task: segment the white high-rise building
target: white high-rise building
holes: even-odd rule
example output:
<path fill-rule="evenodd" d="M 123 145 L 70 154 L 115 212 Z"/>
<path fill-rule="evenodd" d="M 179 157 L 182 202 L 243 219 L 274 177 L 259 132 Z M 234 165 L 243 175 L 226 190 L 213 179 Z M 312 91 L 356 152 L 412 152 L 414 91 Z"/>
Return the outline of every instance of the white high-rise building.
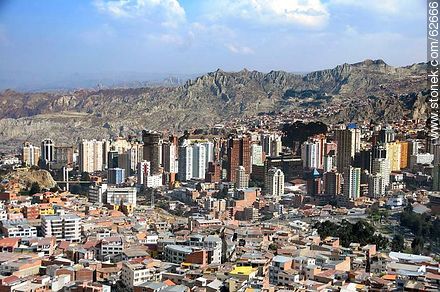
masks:
<path fill-rule="evenodd" d="M 361 169 L 359 168 L 355 168 L 351 166 L 350 166 L 345 169 L 343 179 L 344 177 L 344 181 L 343 192 L 346 197 L 352 199 L 356 199 L 360 197 L 360 185 Z"/>
<path fill-rule="evenodd" d="M 304 168 L 313 169 L 319 168 L 319 162 L 320 146 L 319 142 L 311 142 L 307 141 L 302 144 L 301 151 L 301 157 L 303 161 L 303 166 Z"/>
<path fill-rule="evenodd" d="M 236 175 L 235 180 L 236 178 L 235 185 L 236 189 L 243 189 L 248 188 L 249 184 L 249 176 L 246 172 L 245 168 L 243 166 L 239 166 L 236 171 Z"/>
<path fill-rule="evenodd" d="M 207 169 L 209 162 L 213 162 L 214 160 L 214 143 L 210 142 L 212 141 L 206 141 L 208 142 L 204 142 L 201 144 L 205 146 L 205 152 L 206 156 L 205 161 L 205 169 Z"/>
<path fill-rule="evenodd" d="M 50 139 L 46 139 L 41 142 L 41 161 L 44 167 L 50 167 L 50 163 L 54 160 L 54 150 L 55 146 L 53 141 Z"/>
<path fill-rule="evenodd" d="M 260 166 L 264 165 L 263 156 L 263 148 L 261 145 L 257 144 L 252 144 L 251 147 L 251 165 L 256 165 Z"/>
<path fill-rule="evenodd" d="M 27 142 L 26 141 L 23 145 L 22 152 L 22 161 L 25 165 L 30 166 L 38 165 L 40 158 L 40 154 L 41 152 L 40 147 L 33 146 L 31 143 Z"/>
<path fill-rule="evenodd" d="M 335 168 L 335 157 L 330 155 L 325 155 L 323 158 L 323 167 L 324 173 L 327 172 L 329 172 Z"/>
<path fill-rule="evenodd" d="M 388 187 L 390 183 L 390 174 L 391 176 L 390 164 L 389 160 L 386 158 L 375 158 L 372 163 L 372 174 L 375 175 L 380 175 L 383 179 L 383 183 L 385 187 Z"/>
<path fill-rule="evenodd" d="M 80 172 L 89 172 L 89 173 L 97 171 L 103 171 L 103 142 L 95 140 L 83 140 L 79 145 L 79 164 Z"/>
<path fill-rule="evenodd" d="M 192 178 L 201 179 L 205 179 L 206 167 L 206 150 L 205 145 L 197 143 L 192 145 L 193 153 L 192 158 L 193 156 L 193 162 L 192 164 L 193 168 L 192 173 Z"/>
<path fill-rule="evenodd" d="M 275 168 L 270 168 L 267 173 L 265 178 L 265 182 L 266 194 L 272 197 L 277 201 L 279 200 L 284 193 L 284 174 L 281 169 Z"/>
<path fill-rule="evenodd" d="M 193 176 L 193 150 L 191 145 L 188 145 L 185 141 L 183 145 L 179 147 L 178 173 L 179 180 L 181 181 L 185 181 L 190 180 Z"/>
<path fill-rule="evenodd" d="M 177 154 L 178 150 L 177 149 L 177 145 L 172 141 L 167 141 L 162 144 L 163 151 L 162 149 L 163 160 L 162 158 L 163 163 L 164 171 L 170 173 L 176 173 L 178 172 L 177 165 L 177 158 L 178 160 Z"/>
<path fill-rule="evenodd" d="M 376 198 L 378 198 L 384 196 L 385 194 L 386 187 L 382 175 L 377 174 L 373 174 L 368 177 L 368 193 L 369 197 Z"/>

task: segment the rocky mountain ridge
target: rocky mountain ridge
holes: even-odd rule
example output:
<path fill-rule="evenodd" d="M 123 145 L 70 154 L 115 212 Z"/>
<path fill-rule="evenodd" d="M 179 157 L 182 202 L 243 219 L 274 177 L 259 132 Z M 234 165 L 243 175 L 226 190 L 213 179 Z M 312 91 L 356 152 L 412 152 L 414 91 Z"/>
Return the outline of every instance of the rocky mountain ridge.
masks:
<path fill-rule="evenodd" d="M 50 137 L 57 141 L 73 142 L 81 138 L 102 138 L 114 135 L 137 133 L 142 128 L 179 130 L 196 127 L 203 127 L 238 117 L 253 116 L 263 112 L 308 109 L 317 111 L 316 118 L 331 122 L 370 119 L 392 120 L 404 116 L 420 118 L 426 114 L 425 97 L 427 89 L 425 80 L 426 64 L 422 63 L 404 67 L 391 67 L 381 60 L 367 60 L 354 64 L 341 64 L 332 69 L 322 70 L 302 75 L 279 71 L 264 73 L 245 69 L 238 72 L 226 72 L 219 69 L 188 81 L 183 86 L 119 89 L 84 90 L 62 93 L 23 93 L 7 90 L 0 94 L 0 104 L 4 110 L 0 112 L 0 145 Z"/>

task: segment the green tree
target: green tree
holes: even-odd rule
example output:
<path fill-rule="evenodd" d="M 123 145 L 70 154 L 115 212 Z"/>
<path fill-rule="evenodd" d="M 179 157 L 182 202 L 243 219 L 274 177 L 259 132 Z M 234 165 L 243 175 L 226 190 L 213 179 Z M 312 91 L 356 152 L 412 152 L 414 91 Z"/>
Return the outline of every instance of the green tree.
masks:
<path fill-rule="evenodd" d="M 422 254 L 422 253 L 424 249 L 424 239 L 422 237 L 418 236 L 416 237 L 415 237 L 411 244 L 412 252 L 415 254 Z"/>
<path fill-rule="evenodd" d="M 405 247 L 404 242 L 404 237 L 400 234 L 395 234 L 391 243 L 391 250 L 394 251 L 399 252 L 403 251 Z"/>
<path fill-rule="evenodd" d="M 32 195 L 38 193 L 42 192 L 41 191 L 40 185 L 36 182 L 33 182 L 29 191 L 29 194 Z"/>

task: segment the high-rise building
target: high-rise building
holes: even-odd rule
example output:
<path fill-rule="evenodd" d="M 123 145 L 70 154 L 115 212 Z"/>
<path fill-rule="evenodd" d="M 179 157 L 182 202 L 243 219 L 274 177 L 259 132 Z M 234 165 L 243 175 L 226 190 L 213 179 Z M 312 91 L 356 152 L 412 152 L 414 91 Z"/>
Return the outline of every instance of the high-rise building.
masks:
<path fill-rule="evenodd" d="M 388 126 L 388 127 L 381 129 L 379 133 L 378 140 L 379 143 L 384 143 L 384 144 L 392 142 L 395 140 L 395 132 L 392 128 Z"/>
<path fill-rule="evenodd" d="M 325 155 L 323 158 L 323 167 L 324 173 L 333 170 L 335 167 L 335 163 L 336 161 L 335 156 L 331 155 Z"/>
<path fill-rule="evenodd" d="M 149 176 L 150 172 L 150 162 L 145 160 L 143 161 L 138 162 L 137 169 L 137 184 L 140 185 L 144 185 L 147 177 Z"/>
<path fill-rule="evenodd" d="M 142 133 L 142 137 L 144 145 L 143 150 L 143 160 L 151 161 L 150 162 L 152 175 L 160 173 L 161 155 L 161 134 L 157 132 L 147 131 L 144 130 Z"/>
<path fill-rule="evenodd" d="M 71 168 L 73 165 L 73 147 L 67 146 L 57 146 L 54 148 L 53 167 L 53 168 L 57 169 L 61 169 L 62 167 L 66 167 Z"/>
<path fill-rule="evenodd" d="M 107 168 L 117 168 L 119 164 L 118 161 L 119 154 L 118 151 L 114 150 L 112 150 L 107 153 Z"/>
<path fill-rule="evenodd" d="M 376 198 L 377 198 L 381 197 L 385 195 L 386 186 L 385 185 L 384 179 L 381 175 L 377 174 L 373 174 L 368 176 L 368 193 L 369 197 Z"/>
<path fill-rule="evenodd" d="M 214 160 L 214 143 L 211 142 L 211 141 L 208 141 L 201 143 L 205 148 L 205 152 L 206 156 L 205 161 L 205 170 L 208 166 L 209 162 L 213 162 Z"/>
<path fill-rule="evenodd" d="M 168 141 L 164 142 L 162 146 L 162 153 L 163 157 L 162 159 L 163 163 L 164 171 L 168 173 L 177 173 L 178 171 L 177 167 L 178 155 L 178 140 L 176 136 L 171 136 Z"/>
<path fill-rule="evenodd" d="M 378 145 L 374 145 L 372 149 L 372 159 L 381 158 L 387 158 L 387 151 L 385 146 L 381 144 L 376 144 Z"/>
<path fill-rule="evenodd" d="M 116 184 L 114 185 L 122 184 L 124 181 L 126 176 L 125 171 L 125 169 L 121 168 L 109 168 L 107 171 L 108 175 L 107 176 L 108 184 Z"/>
<path fill-rule="evenodd" d="M 251 165 L 257 165 L 261 166 L 264 165 L 263 154 L 263 147 L 260 145 L 255 143 L 251 145 Z"/>
<path fill-rule="evenodd" d="M 390 164 L 389 160 L 384 158 L 377 158 L 373 160 L 372 172 L 370 172 L 374 175 L 378 175 L 382 176 L 383 180 L 384 187 L 388 187 L 390 182 L 390 174 L 391 176 Z"/>
<path fill-rule="evenodd" d="M 131 156 L 129 152 L 124 152 L 126 153 L 120 153 L 118 157 L 118 168 L 124 169 L 124 171 L 125 177 L 129 177 L 131 173 Z"/>
<path fill-rule="evenodd" d="M 266 194 L 278 201 L 284 193 L 284 174 L 280 169 L 276 168 L 270 168 L 266 174 L 265 179 L 265 186 Z"/>
<path fill-rule="evenodd" d="M 198 143 L 196 143 L 192 145 L 193 155 L 192 153 L 193 161 L 192 165 L 193 167 L 192 174 L 192 178 L 201 179 L 205 179 L 206 169 L 206 150 L 205 145 Z"/>
<path fill-rule="evenodd" d="M 245 169 L 243 166 L 239 166 L 236 171 L 236 178 L 235 185 L 236 189 L 243 189 L 248 188 L 249 184 L 249 174 L 247 174 Z"/>
<path fill-rule="evenodd" d="M 323 174 L 325 175 L 324 176 L 324 191 L 326 195 L 334 196 L 338 195 L 342 193 L 341 189 L 342 179 L 342 174 L 339 173 L 334 170 Z"/>
<path fill-rule="evenodd" d="M 309 176 L 307 179 L 307 194 L 313 196 L 315 196 L 321 194 L 322 190 L 321 183 L 321 176 L 317 169 L 314 169 L 309 175 Z"/>
<path fill-rule="evenodd" d="M 314 169 L 319 168 L 319 163 L 320 159 L 319 155 L 321 152 L 321 150 L 319 142 L 315 142 L 307 141 L 302 144 L 301 149 L 301 158 L 303 162 L 303 167 L 309 169 Z"/>
<path fill-rule="evenodd" d="M 111 142 L 108 140 L 103 140 L 103 146 L 102 157 L 102 161 L 104 168 L 111 168 L 108 165 L 108 154 L 111 148 Z M 116 166 L 113 167 L 117 167 L 117 164 Z"/>
<path fill-rule="evenodd" d="M 440 164 L 435 164 L 432 171 L 432 180 L 433 184 L 432 189 L 434 191 L 440 191 Z"/>
<path fill-rule="evenodd" d="M 317 167 L 315 168 L 322 169 L 323 169 L 324 157 L 326 155 L 333 154 L 333 151 L 328 151 L 329 149 L 333 150 L 332 147 L 337 145 L 328 144 L 326 140 L 326 135 L 324 134 L 319 134 L 309 138 L 309 141 L 315 143 L 317 146 L 317 156 L 316 154 L 317 160 Z M 328 148 L 327 150 L 324 148 Z"/>
<path fill-rule="evenodd" d="M 190 180 L 193 176 L 193 150 L 191 145 L 186 141 L 179 147 L 178 173 L 178 177 L 180 181 L 185 181 Z"/>
<path fill-rule="evenodd" d="M 50 139 L 46 139 L 41 142 L 41 160 L 42 166 L 46 168 L 50 168 L 50 164 L 54 159 L 54 148 L 55 146 L 52 140 Z"/>
<path fill-rule="evenodd" d="M 236 170 L 239 166 L 243 166 L 247 174 L 250 174 L 251 165 L 250 164 L 250 140 L 248 136 L 244 136 L 240 138 L 233 138 L 229 139 L 227 154 L 228 158 L 227 177 L 228 181 L 233 182 L 235 181 Z"/>
<path fill-rule="evenodd" d="M 390 164 L 390 170 L 393 171 L 400 171 L 401 157 L 401 146 L 399 143 L 395 142 L 391 142 L 386 144 L 386 148 L 387 158 L 389 160 Z"/>
<path fill-rule="evenodd" d="M 324 155 L 328 155 L 331 154 L 335 155 L 337 151 L 337 144 L 334 142 L 325 142 L 324 145 Z"/>
<path fill-rule="evenodd" d="M 275 157 L 279 156 L 280 152 L 282 151 L 282 147 L 281 136 L 276 133 L 264 133 L 260 135 L 260 140 L 262 147 L 262 149 L 266 156 Z"/>
<path fill-rule="evenodd" d="M 275 157 L 280 156 L 280 154 L 282 151 L 282 145 L 281 136 L 276 136 L 274 140 L 271 141 L 271 147 L 270 152 L 271 150 L 270 156 Z"/>
<path fill-rule="evenodd" d="M 95 140 L 83 140 L 79 145 L 79 166 L 80 172 L 87 172 L 89 173 L 97 171 L 103 171 L 103 142 Z"/>
<path fill-rule="evenodd" d="M 400 150 L 401 154 L 400 159 L 400 169 L 404 169 L 408 167 L 409 165 L 409 143 L 406 141 L 398 141 L 398 142 L 400 145 Z"/>
<path fill-rule="evenodd" d="M 412 140 L 408 142 L 408 154 L 409 158 L 410 156 L 419 154 L 419 151 L 420 145 L 419 141 L 415 140 Z"/>
<path fill-rule="evenodd" d="M 221 169 L 222 171 L 221 164 L 218 162 L 209 162 L 206 177 L 206 181 L 211 183 L 220 182 L 221 180 Z"/>
<path fill-rule="evenodd" d="M 23 164 L 27 165 L 28 166 L 34 166 L 39 165 L 40 155 L 40 148 L 32 145 L 31 143 L 27 142 L 26 141 L 23 145 L 22 152 L 22 158 Z"/>
<path fill-rule="evenodd" d="M 371 150 L 360 150 L 362 151 L 356 153 L 355 155 L 354 164 L 353 166 L 361 168 L 362 172 L 364 170 L 367 170 L 370 174 L 372 170 L 372 168 L 373 154 Z"/>
<path fill-rule="evenodd" d="M 360 197 L 360 189 L 361 169 L 359 168 L 355 168 L 351 166 L 350 166 L 345 169 L 343 177 L 344 177 L 344 185 L 343 190 L 344 196 L 350 199 L 356 199 Z"/>
<path fill-rule="evenodd" d="M 440 144 L 434 144 L 432 148 L 433 148 L 433 154 L 434 156 L 433 165 L 437 165 L 440 164 Z"/>
<path fill-rule="evenodd" d="M 351 166 L 351 164 L 356 152 L 360 151 L 360 130 L 353 127 L 349 127 L 345 129 L 336 130 L 337 152 L 337 168 L 339 172 L 344 172 L 347 167 Z"/>

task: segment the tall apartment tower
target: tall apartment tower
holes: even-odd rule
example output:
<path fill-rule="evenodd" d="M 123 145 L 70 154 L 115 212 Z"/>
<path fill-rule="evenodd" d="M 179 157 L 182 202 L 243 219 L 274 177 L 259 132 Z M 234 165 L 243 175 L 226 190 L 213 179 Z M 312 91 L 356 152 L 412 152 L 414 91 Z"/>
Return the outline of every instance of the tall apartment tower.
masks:
<path fill-rule="evenodd" d="M 302 144 L 301 149 L 301 158 L 303 162 L 303 167 L 309 169 L 313 169 L 320 168 L 319 165 L 320 156 L 319 158 L 320 148 L 320 144 L 316 142 L 307 141 Z"/>
<path fill-rule="evenodd" d="M 360 197 L 360 189 L 361 169 L 359 168 L 355 168 L 351 166 L 350 166 L 345 169 L 344 174 L 344 183 L 343 192 L 345 197 L 352 199 L 356 199 Z"/>
<path fill-rule="evenodd" d="M 40 147 L 33 146 L 31 143 L 27 142 L 26 141 L 23 145 L 22 152 L 22 161 L 25 165 L 30 166 L 38 165 L 40 158 Z"/>
<path fill-rule="evenodd" d="M 178 177 L 180 181 L 185 181 L 190 180 L 193 176 L 193 151 L 192 146 L 184 142 L 179 148 L 178 170 Z"/>
<path fill-rule="evenodd" d="M 239 166 L 243 166 L 247 174 L 250 174 L 251 167 L 250 146 L 250 137 L 244 136 L 240 138 L 233 138 L 229 139 L 227 154 L 228 158 L 227 176 L 227 180 L 234 183 L 236 176 L 236 171 Z"/>
<path fill-rule="evenodd" d="M 336 130 L 337 152 L 337 166 L 338 172 L 344 172 L 345 169 L 350 166 L 354 157 L 356 152 L 360 151 L 360 130 L 353 127 L 348 128 L 339 130 Z"/>
<path fill-rule="evenodd" d="M 178 140 L 176 136 L 170 136 L 168 141 L 164 142 L 162 146 L 162 159 L 164 170 L 165 172 L 172 173 L 177 173 L 178 147 Z"/>
<path fill-rule="evenodd" d="M 265 179 L 265 183 L 266 193 L 272 197 L 277 201 L 279 200 L 284 193 L 284 173 L 280 170 L 282 169 L 274 168 L 270 168 L 267 173 Z"/>
<path fill-rule="evenodd" d="M 247 174 L 244 167 L 243 166 L 239 166 L 236 171 L 236 178 L 235 185 L 236 189 L 243 189 L 248 188 L 249 182 L 249 174 Z"/>
<path fill-rule="evenodd" d="M 46 139 L 41 142 L 41 158 L 42 166 L 45 167 L 50 167 L 50 161 L 51 163 L 54 159 L 54 148 L 55 146 L 52 140 L 50 139 Z"/>
<path fill-rule="evenodd" d="M 161 155 L 161 134 L 157 132 L 149 131 L 142 131 L 142 137 L 144 145 L 143 150 L 143 159 L 149 161 L 150 161 L 151 171 L 152 175 L 160 173 Z"/>
<path fill-rule="evenodd" d="M 391 172 L 390 163 L 388 159 L 382 158 L 377 158 L 373 160 L 372 167 L 372 174 L 375 175 L 380 175 L 383 179 L 383 183 L 385 187 L 388 187 L 390 183 L 390 176 Z"/>
<path fill-rule="evenodd" d="M 79 145 L 79 166 L 80 172 L 86 172 L 90 173 L 96 171 L 103 171 L 103 142 L 95 140 L 83 140 Z"/>
<path fill-rule="evenodd" d="M 388 159 L 390 163 L 390 167 L 391 171 L 400 171 L 401 159 L 401 144 L 400 144 L 396 142 L 391 142 L 386 144 L 386 148 L 387 158 Z"/>
<path fill-rule="evenodd" d="M 335 171 L 331 171 L 324 174 L 324 192 L 326 195 L 335 196 L 341 194 L 342 190 L 341 187 L 342 179 L 342 175 L 339 173 Z"/>
<path fill-rule="evenodd" d="M 193 153 L 192 157 L 193 157 L 192 167 L 193 167 L 192 173 L 193 178 L 200 179 L 205 179 L 206 169 L 206 148 L 204 144 L 201 144 L 197 143 L 192 145 Z"/>

